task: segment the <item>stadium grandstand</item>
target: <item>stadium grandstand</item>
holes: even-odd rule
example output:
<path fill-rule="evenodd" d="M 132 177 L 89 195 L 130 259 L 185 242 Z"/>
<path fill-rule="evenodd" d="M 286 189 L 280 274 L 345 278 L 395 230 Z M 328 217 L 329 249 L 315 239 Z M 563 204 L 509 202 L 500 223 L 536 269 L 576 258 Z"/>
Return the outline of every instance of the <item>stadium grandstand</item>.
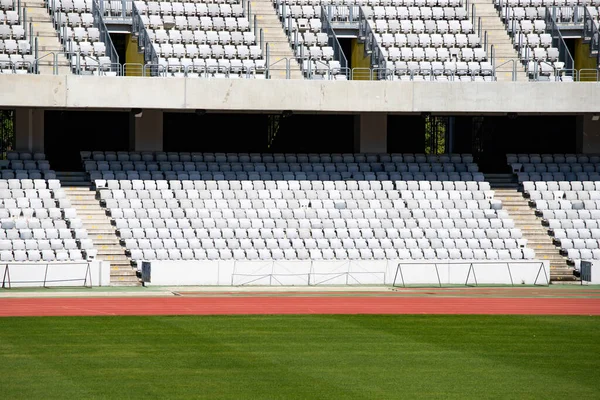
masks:
<path fill-rule="evenodd" d="M 0 261 L 5 281 L 10 266 L 92 264 L 115 285 L 162 283 L 223 285 L 274 282 L 292 284 L 340 283 L 390 284 L 413 275 L 419 283 L 467 282 L 472 274 L 489 283 L 534 283 L 578 279 L 582 261 L 600 261 L 600 1 L 551 0 L 253 0 L 145 1 L 111 0 L 0 0 Z"/>

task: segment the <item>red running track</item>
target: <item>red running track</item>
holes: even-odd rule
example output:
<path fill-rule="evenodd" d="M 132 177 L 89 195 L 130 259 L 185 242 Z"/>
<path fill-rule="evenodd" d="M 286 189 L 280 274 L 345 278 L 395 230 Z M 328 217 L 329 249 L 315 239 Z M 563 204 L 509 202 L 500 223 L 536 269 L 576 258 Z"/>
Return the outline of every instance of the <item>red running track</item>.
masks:
<path fill-rule="evenodd" d="M 434 298 L 412 297 L 322 297 L 174 297 L 162 298 L 32 298 L 20 299 L 14 298 L 0 299 L 0 316 L 61 316 L 152 315 L 243 315 L 276 314 L 485 314 L 496 315 L 501 314 L 524 315 L 600 315 L 600 299 L 562 298 Z"/>

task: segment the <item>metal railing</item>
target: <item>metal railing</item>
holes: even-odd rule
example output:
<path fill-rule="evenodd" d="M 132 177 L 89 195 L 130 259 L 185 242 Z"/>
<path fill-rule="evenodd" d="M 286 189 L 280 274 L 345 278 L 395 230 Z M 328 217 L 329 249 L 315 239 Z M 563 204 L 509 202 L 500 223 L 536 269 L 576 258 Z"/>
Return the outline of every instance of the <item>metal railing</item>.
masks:
<path fill-rule="evenodd" d="M 98 0 L 98 4 L 102 15 L 104 20 L 114 22 L 130 22 L 132 15 L 132 0 Z"/>
<path fill-rule="evenodd" d="M 99 32 L 100 41 L 105 43 L 106 52 L 106 56 L 110 58 L 111 64 L 115 65 L 119 65 L 119 57 L 117 52 L 112 41 L 110 34 L 104 22 L 101 10 L 97 0 L 92 0 L 92 13 L 94 22 L 94 26 L 98 28 Z"/>
<path fill-rule="evenodd" d="M 569 70 L 574 70 L 574 61 L 572 56 L 563 38 L 559 28 L 556 22 L 555 15 L 556 9 L 553 7 L 552 9 L 546 8 L 545 18 L 546 26 L 547 31 L 551 34 L 552 38 L 552 46 L 559 50 L 559 60 L 564 62 L 564 69 Z"/>
<path fill-rule="evenodd" d="M 331 17 L 332 13 L 331 6 L 326 7 L 322 5 L 321 10 L 321 17 L 322 29 L 328 36 L 328 45 L 333 48 L 334 55 L 333 59 L 339 61 L 340 65 L 340 69 L 345 70 L 348 68 L 348 62 L 346 57 L 343 51 L 336 34 L 331 24 Z"/>
<path fill-rule="evenodd" d="M 367 19 L 362 7 L 359 7 L 359 41 L 364 42 L 365 56 L 370 56 L 370 63 L 372 68 L 379 70 L 386 70 L 386 59 L 377 40 L 377 38 L 372 28 L 369 23 L 369 19 Z M 377 76 L 376 79 L 384 79 L 386 78 Z M 370 79 L 374 79 L 372 75 Z"/>
<path fill-rule="evenodd" d="M 589 44 L 590 57 L 595 57 L 596 61 L 597 67 L 600 68 L 600 37 L 599 22 L 597 22 L 591 14 L 587 7 L 585 7 L 584 16 L 584 24 L 583 22 L 584 30 L 583 34 L 584 42 Z"/>
<path fill-rule="evenodd" d="M 138 10 L 134 3 L 132 3 L 132 34 L 136 36 L 138 43 L 138 51 L 143 52 L 144 60 L 144 64 L 155 65 L 159 64 L 157 55 L 144 23 Z M 154 71 L 151 69 L 150 71 L 154 73 L 149 76 L 157 76 L 159 71 L 158 70 Z"/>

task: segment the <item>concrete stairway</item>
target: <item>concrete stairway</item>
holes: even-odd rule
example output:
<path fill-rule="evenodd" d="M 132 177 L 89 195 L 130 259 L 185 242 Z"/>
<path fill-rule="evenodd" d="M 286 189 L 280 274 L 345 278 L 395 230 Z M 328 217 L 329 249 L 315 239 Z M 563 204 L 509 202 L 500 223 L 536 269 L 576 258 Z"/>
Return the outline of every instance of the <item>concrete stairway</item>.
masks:
<path fill-rule="evenodd" d="M 550 264 L 551 279 L 555 281 L 574 280 L 573 269 L 567 265 L 566 260 L 559 252 L 559 249 L 552 243 L 552 237 L 548 235 L 547 228 L 544 227 L 540 218 L 535 215 L 535 210 L 530 207 L 528 202 L 518 190 L 518 185 L 513 179 L 513 175 L 509 174 L 498 174 L 490 175 L 486 174 L 486 180 L 490 182 L 492 188 L 495 192 L 495 198 L 502 201 L 503 207 L 509 214 L 515 223 L 515 227 L 519 229 L 523 232 L 523 237 L 528 241 L 528 247 L 534 250 L 538 259 L 543 260 L 548 260 Z"/>
<path fill-rule="evenodd" d="M 516 80 L 523 82 L 528 80 L 525 70 L 518 57 L 518 53 L 514 48 L 511 39 L 508 34 L 504 25 L 495 8 L 492 0 L 471 0 L 468 5 L 475 4 L 475 14 L 476 18 L 481 17 L 482 32 L 487 31 L 488 37 L 488 48 L 491 49 L 490 45 L 494 45 L 497 69 L 496 73 L 498 81 L 510 81 L 512 78 L 512 63 L 508 62 L 513 59 L 517 70 Z M 483 32 L 481 39 L 483 44 Z"/>
<path fill-rule="evenodd" d="M 253 24 L 254 14 L 257 18 L 258 31 L 256 34 L 258 41 L 260 29 L 263 29 L 264 37 L 265 42 L 269 44 L 269 63 L 271 66 L 270 71 L 272 79 L 286 79 L 286 66 L 285 61 L 280 61 L 286 58 L 290 61 L 290 79 L 303 79 L 301 69 L 295 57 L 288 38 L 278 17 L 275 9 L 271 0 L 253 0 L 251 3 L 251 10 L 250 23 Z"/>
<path fill-rule="evenodd" d="M 67 196 L 82 222 L 84 227 L 98 252 L 97 259 L 111 263 L 111 285 L 120 286 L 136 286 L 140 285 L 136 272 L 132 267 L 129 259 L 120 243 L 110 219 L 96 198 L 96 192 L 91 186 L 86 174 L 82 172 L 57 172 L 57 177 L 61 182 Z"/>
<path fill-rule="evenodd" d="M 24 4 L 27 9 L 27 22 L 33 22 L 33 33 L 34 37 L 38 37 L 38 46 L 39 73 L 49 75 L 53 74 L 53 70 L 54 56 L 50 53 L 64 52 L 63 48 L 58 37 L 58 34 L 52 22 L 52 18 L 46 8 L 43 0 L 25 0 Z M 58 74 L 63 75 L 71 73 L 69 62 L 64 54 L 57 54 L 58 64 Z"/>

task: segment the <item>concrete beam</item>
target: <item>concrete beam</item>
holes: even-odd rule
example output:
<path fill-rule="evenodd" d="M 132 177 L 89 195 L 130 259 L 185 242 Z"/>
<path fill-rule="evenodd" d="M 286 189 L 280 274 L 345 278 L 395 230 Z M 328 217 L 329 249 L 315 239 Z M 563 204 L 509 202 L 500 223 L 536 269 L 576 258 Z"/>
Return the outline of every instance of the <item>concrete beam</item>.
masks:
<path fill-rule="evenodd" d="M 266 112 L 280 112 L 286 110 L 301 112 L 365 113 L 371 112 L 404 113 L 434 112 L 439 113 L 499 113 L 516 112 L 521 113 L 566 114 L 600 113 L 600 84 L 596 82 L 446 82 L 334 81 L 194 79 L 169 78 L 20 75 L 0 75 L 0 105 L 11 108 L 22 106 L 48 108 L 136 109 L 193 110 L 197 109 Z"/>
<path fill-rule="evenodd" d="M 361 153 L 387 153 L 387 125 L 388 127 L 387 120 L 388 115 L 384 113 L 364 113 L 355 117 L 355 145 L 355 151 Z"/>
<path fill-rule="evenodd" d="M 16 122 L 15 120 L 16 148 L 17 151 L 32 152 L 44 152 L 44 110 L 40 109 L 24 108 L 17 108 L 15 114 Z"/>
<path fill-rule="evenodd" d="M 135 130 L 133 147 L 134 151 L 163 151 L 163 110 L 144 109 L 140 117 L 133 116 L 134 120 L 133 126 Z"/>
<path fill-rule="evenodd" d="M 579 152 L 587 154 L 600 154 L 600 116 L 585 115 L 578 118 L 577 124 L 578 132 L 577 131 L 578 138 L 577 143 Z"/>

